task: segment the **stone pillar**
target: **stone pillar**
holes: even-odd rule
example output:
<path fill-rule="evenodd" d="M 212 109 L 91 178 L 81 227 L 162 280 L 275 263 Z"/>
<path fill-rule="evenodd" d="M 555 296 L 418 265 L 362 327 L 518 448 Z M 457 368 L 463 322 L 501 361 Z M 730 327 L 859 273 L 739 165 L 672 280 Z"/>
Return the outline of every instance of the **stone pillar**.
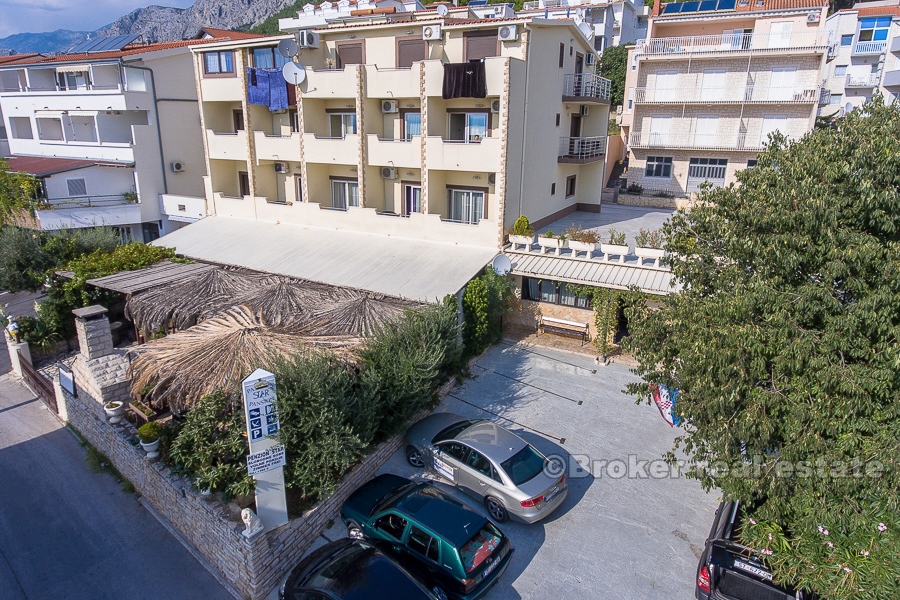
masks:
<path fill-rule="evenodd" d="M 30 364 L 32 364 L 29 345 L 28 342 L 13 342 L 7 336 L 7 346 L 13 371 L 18 378 L 23 378 L 22 368 L 20 360 L 20 352 L 22 358 Z"/>
<path fill-rule="evenodd" d="M 112 354 L 114 348 L 111 333 L 110 325 L 107 315 L 107 308 L 97 305 L 77 309 L 72 311 L 76 318 L 76 329 L 81 353 L 87 360 L 91 360 Z"/>

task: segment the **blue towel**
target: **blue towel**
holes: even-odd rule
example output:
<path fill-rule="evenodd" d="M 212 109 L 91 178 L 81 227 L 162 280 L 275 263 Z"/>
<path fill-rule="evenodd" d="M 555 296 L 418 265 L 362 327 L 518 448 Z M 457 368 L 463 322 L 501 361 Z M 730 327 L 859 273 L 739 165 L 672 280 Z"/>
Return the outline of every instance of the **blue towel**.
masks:
<path fill-rule="evenodd" d="M 268 69 L 267 72 L 269 79 L 269 100 L 268 104 L 270 111 L 286 110 L 289 106 L 288 99 L 287 83 L 284 78 L 280 69 Z"/>
<path fill-rule="evenodd" d="M 248 67 L 248 103 L 267 106 L 270 111 L 284 110 L 288 108 L 288 101 L 287 84 L 282 75 L 280 69 L 259 69 Z"/>

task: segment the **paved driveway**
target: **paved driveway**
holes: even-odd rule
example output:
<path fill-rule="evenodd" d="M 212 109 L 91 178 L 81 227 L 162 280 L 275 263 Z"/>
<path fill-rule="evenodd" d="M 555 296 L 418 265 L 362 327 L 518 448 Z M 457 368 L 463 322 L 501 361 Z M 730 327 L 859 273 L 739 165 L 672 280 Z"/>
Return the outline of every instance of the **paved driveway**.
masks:
<path fill-rule="evenodd" d="M 489 350 L 471 371 L 474 377 L 455 389 L 438 410 L 496 420 L 519 434 L 547 455 L 558 454 L 576 466 L 569 471 L 570 490 L 564 504 L 549 518 L 535 525 L 508 523 L 502 527 L 517 549 L 509 568 L 487 599 L 492 600 L 550 598 L 618 600 L 688 600 L 693 597 L 695 569 L 718 501 L 714 495 L 704 493 L 696 481 L 664 475 L 668 470 L 662 463 L 648 464 L 668 451 L 680 430 L 669 426 L 654 407 L 635 404 L 633 398 L 621 392 L 626 383 L 636 379 L 628 367 L 614 364 L 600 368 L 589 358 L 540 348 L 500 345 Z M 405 460 L 401 449 L 383 470 L 421 478 Z M 583 455 L 596 462 L 593 475 L 586 469 L 579 472 L 575 460 Z M 453 495 L 485 512 L 478 502 L 453 489 Z M 336 527 L 325 535 L 341 535 Z"/>

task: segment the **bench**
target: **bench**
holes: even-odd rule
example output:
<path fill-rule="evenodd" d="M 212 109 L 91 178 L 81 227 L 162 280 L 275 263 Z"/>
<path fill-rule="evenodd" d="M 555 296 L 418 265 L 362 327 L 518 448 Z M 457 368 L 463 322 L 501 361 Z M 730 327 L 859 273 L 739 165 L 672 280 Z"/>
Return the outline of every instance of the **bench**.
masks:
<path fill-rule="evenodd" d="M 589 328 L 588 324 L 549 317 L 541 316 L 538 325 L 538 335 L 542 332 L 549 332 L 563 335 L 576 336 L 581 337 L 583 346 L 589 335 Z"/>

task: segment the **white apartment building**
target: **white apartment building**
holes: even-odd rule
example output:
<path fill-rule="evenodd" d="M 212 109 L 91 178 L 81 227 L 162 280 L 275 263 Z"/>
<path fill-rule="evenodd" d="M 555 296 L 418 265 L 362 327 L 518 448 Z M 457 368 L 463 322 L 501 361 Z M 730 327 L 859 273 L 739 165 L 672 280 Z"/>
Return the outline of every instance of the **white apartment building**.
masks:
<path fill-rule="evenodd" d="M 572 19 L 592 42 L 596 51 L 601 52 L 610 46 L 622 45 L 646 38 L 650 9 L 640 0 L 529 0 L 524 3 L 523 10 L 519 11 L 518 15 L 559 19 Z"/>
<path fill-rule="evenodd" d="M 871 98 L 876 91 L 880 93 L 890 102 L 900 97 L 900 0 L 876 0 L 867 2 L 858 2 L 850 9 L 843 9 L 828 17 L 826 27 L 836 46 L 835 58 L 829 62 L 823 74 L 823 104 L 820 109 L 821 116 L 838 116 L 859 106 Z"/>
<path fill-rule="evenodd" d="M 829 54 L 829 38 L 825 26 L 826 0 L 703 0 L 657 5 L 650 19 L 648 37 L 630 51 L 622 125 L 630 155 L 627 185 L 640 186 L 645 192 L 687 197 L 705 181 L 720 187 L 734 181 L 734 172 L 754 165 L 770 133 L 779 131 L 790 138 L 799 138 L 814 126 L 820 95 L 820 74 Z"/>
<path fill-rule="evenodd" d="M 304 70 L 298 85 L 286 85 L 278 69 L 291 60 L 280 55 L 276 46 L 294 35 L 194 47 L 208 174 L 204 177 L 210 217 L 164 239 L 186 256 L 431 301 L 461 289 L 505 244 L 505 232 L 522 213 L 538 226 L 577 210 L 599 211 L 605 158 L 609 81 L 593 75 L 594 50 L 572 21 L 517 18 L 479 19 L 469 12 L 441 15 L 434 11 L 362 15 L 297 33 L 301 48 L 294 59 Z M 332 250 L 317 260 L 323 246 L 353 250 L 353 260 L 343 260 Z M 273 105 L 256 104 L 260 86 L 269 86 Z M 266 247 L 279 238 L 278 248 L 250 253 L 235 250 L 247 246 Z M 408 285 L 427 279 L 434 294 Z"/>
<path fill-rule="evenodd" d="M 230 39 L 200 32 L 205 39 L 142 45 L 133 35 L 97 39 L 62 56 L 31 55 L 0 62 L 0 108 L 9 145 L 9 169 L 39 177 L 45 202 L 37 212 L 36 225 L 42 229 L 75 228 L 105 225 L 118 227 L 124 240 L 151 240 L 206 215 L 203 180 L 206 170 L 190 45 Z"/>

